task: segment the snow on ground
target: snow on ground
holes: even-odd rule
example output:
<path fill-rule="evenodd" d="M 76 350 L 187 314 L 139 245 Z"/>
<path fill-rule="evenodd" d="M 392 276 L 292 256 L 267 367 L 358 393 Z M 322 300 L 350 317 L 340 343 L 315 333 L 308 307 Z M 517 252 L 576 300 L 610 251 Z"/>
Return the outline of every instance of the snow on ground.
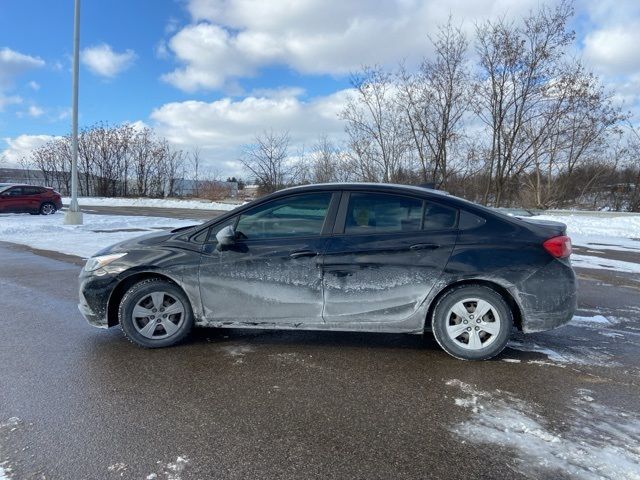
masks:
<path fill-rule="evenodd" d="M 22 422 L 20 418 L 16 417 L 12 417 L 0 422 L 0 435 L 8 440 L 10 434 L 18 429 Z M 11 480 L 12 476 L 11 474 L 13 469 L 9 461 L 4 457 L 0 457 L 0 480 Z M 0 456 L 2 453 L 0 451 Z"/>
<path fill-rule="evenodd" d="M 636 263 L 599 257 L 600 256 L 594 256 L 578 254 L 571 254 L 571 262 L 573 266 L 585 268 L 610 270 L 618 272 L 631 273 L 640 273 L 640 263 Z"/>
<path fill-rule="evenodd" d="M 169 208 L 195 209 L 202 210 L 218 210 L 227 211 L 232 210 L 240 205 L 240 204 L 194 200 L 164 199 L 142 198 L 118 198 L 96 197 L 79 197 L 78 202 L 81 207 L 88 206 L 140 207 Z M 70 201 L 70 197 L 63 197 L 62 201 L 64 205 L 69 205 Z"/>
<path fill-rule="evenodd" d="M 8 472 L 7 472 L 3 466 L 5 463 L 6 462 L 2 462 L 1 464 L 0 462 L 0 480 L 9 480 Z"/>
<path fill-rule="evenodd" d="M 455 405 L 470 412 L 469 419 L 453 426 L 452 431 L 464 441 L 499 446 L 515 453 L 514 468 L 528 478 L 552 477 L 559 474 L 577 479 L 640 480 L 640 417 L 603 406 L 596 402 L 591 391 L 584 389 L 577 390 L 562 425 L 557 429 L 550 421 L 536 412 L 541 407 L 524 401 L 498 389 L 493 392 L 483 391 L 457 379 L 446 382 L 448 386 L 459 389 L 464 396 L 454 399 Z"/>
<path fill-rule="evenodd" d="M 595 324 L 607 326 L 608 325 L 612 325 L 614 322 L 602 315 L 597 314 L 593 316 L 582 316 L 574 315 L 570 323 L 574 325 L 589 324 Z"/>
<path fill-rule="evenodd" d="M 575 365 L 613 367 L 620 365 L 615 358 L 603 345 L 583 344 L 577 341 L 567 343 L 564 339 L 557 339 L 552 336 L 547 336 L 539 343 L 540 337 L 519 334 L 514 336 L 508 344 L 508 348 L 524 352 L 531 352 L 546 355 L 547 360 L 528 360 L 526 363 L 564 368 L 568 365 Z M 569 323 L 570 326 L 594 329 L 601 333 L 624 337 L 627 332 L 615 329 L 620 320 L 606 317 L 600 314 L 589 316 L 583 316 L 575 315 Z"/>
<path fill-rule="evenodd" d="M 84 214 L 84 224 L 79 226 L 63 225 L 64 214 L 58 213 L 51 216 L 35 216 L 16 214 L 0 215 L 0 241 L 22 244 L 38 249 L 49 250 L 87 258 L 109 245 L 148 233 L 168 230 L 179 227 L 197 224 L 197 221 L 154 217 L 103 215 Z"/>
<path fill-rule="evenodd" d="M 545 355 L 549 361 L 541 360 L 529 360 L 527 363 L 558 367 L 563 368 L 570 364 L 577 365 L 614 366 L 618 364 L 612 360 L 612 355 L 598 351 L 589 347 L 579 346 L 574 346 L 566 347 L 553 345 L 549 346 L 545 345 L 541 345 L 525 337 L 523 340 L 510 340 L 507 346 L 512 349 L 525 352 L 539 353 Z"/>

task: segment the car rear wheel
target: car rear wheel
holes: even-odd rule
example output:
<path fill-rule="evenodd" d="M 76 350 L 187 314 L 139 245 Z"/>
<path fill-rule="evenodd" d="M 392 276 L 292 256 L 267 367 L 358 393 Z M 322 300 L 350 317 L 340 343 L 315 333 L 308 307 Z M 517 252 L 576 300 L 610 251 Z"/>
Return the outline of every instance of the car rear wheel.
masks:
<path fill-rule="evenodd" d="M 433 334 L 441 347 L 448 353 L 457 358 L 467 360 L 482 360 L 491 358 L 499 354 L 505 347 L 509 339 L 513 323 L 513 315 L 509 306 L 501 295 L 491 288 L 480 285 L 467 285 L 455 288 L 448 292 L 439 300 L 434 309 L 432 321 Z"/>
<path fill-rule="evenodd" d="M 140 346 L 147 348 L 159 348 L 173 345 L 184 339 L 189 333 L 193 325 L 193 316 L 191 306 L 187 297 L 177 285 L 165 280 L 156 278 L 142 281 L 131 287 L 125 294 L 120 304 L 119 311 L 119 321 L 122 329 L 128 339 Z"/>
<path fill-rule="evenodd" d="M 52 203 L 48 202 L 41 204 L 40 210 L 40 214 L 43 215 L 50 215 L 56 213 L 57 210 L 55 205 Z"/>

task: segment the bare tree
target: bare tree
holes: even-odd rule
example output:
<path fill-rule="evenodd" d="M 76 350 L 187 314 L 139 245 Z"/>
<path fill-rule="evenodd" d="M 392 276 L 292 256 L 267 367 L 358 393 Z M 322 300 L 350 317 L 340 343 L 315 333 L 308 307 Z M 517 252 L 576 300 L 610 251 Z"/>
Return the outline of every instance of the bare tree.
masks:
<path fill-rule="evenodd" d="M 321 135 L 310 153 L 309 177 L 309 181 L 313 183 L 324 183 L 348 181 L 350 177 L 349 171 L 345 161 L 344 154 L 329 138 L 327 135 Z"/>
<path fill-rule="evenodd" d="M 563 0 L 557 7 L 551 8 L 544 5 L 524 18 L 522 24 L 512 24 L 503 19 L 489 21 L 477 27 L 477 49 L 480 72 L 474 95 L 476 112 L 489 129 L 491 137 L 487 163 L 488 179 L 483 200 L 500 206 L 511 178 L 521 173 L 529 166 L 532 156 L 532 148 L 545 133 L 549 122 L 553 122 L 553 116 L 546 115 L 549 99 L 546 91 L 557 72 L 558 66 L 567 46 L 574 39 L 574 33 L 567 30 L 567 22 L 574 12 L 571 3 Z"/>
<path fill-rule="evenodd" d="M 245 147 L 243 155 L 240 159 L 241 164 L 254 178 L 260 189 L 261 193 L 270 193 L 289 185 L 295 181 L 297 169 L 288 157 L 288 151 L 290 143 L 289 132 L 277 133 L 273 131 L 266 131 L 254 138 L 254 143 Z"/>
<path fill-rule="evenodd" d="M 193 186 L 192 195 L 197 198 L 200 194 L 199 187 L 200 177 L 201 155 L 200 149 L 196 145 L 191 151 L 189 157 L 189 162 L 191 173 L 191 179 L 193 182 Z"/>
<path fill-rule="evenodd" d="M 389 183 L 400 181 L 403 173 L 407 168 L 411 144 L 404 125 L 404 113 L 396 100 L 397 88 L 392 75 L 379 67 L 365 67 L 362 72 L 352 75 L 351 82 L 357 94 L 346 103 L 340 117 L 346 121 L 345 129 L 349 138 L 348 143 L 353 171 L 363 180 Z"/>
<path fill-rule="evenodd" d="M 546 208 L 559 205 L 575 193 L 574 173 L 578 167 L 592 165 L 601 167 L 581 170 L 582 181 L 587 188 L 596 181 L 595 177 L 584 177 L 585 172 L 589 171 L 594 175 L 603 174 L 620 156 L 620 150 L 616 148 L 616 142 L 622 133 L 619 126 L 627 117 L 613 101 L 611 93 L 605 90 L 597 77 L 588 71 L 579 63 L 573 63 L 562 67 L 546 92 L 551 106 L 538 121 L 544 126 L 544 134 L 537 134 L 540 127 L 525 126 L 525 131 L 531 143 L 534 175 L 531 175 L 527 186 L 535 193 L 535 207 Z M 609 162 L 602 162 L 606 157 L 611 157 Z"/>
<path fill-rule="evenodd" d="M 401 65 L 398 77 L 400 89 L 399 101 L 406 114 L 407 127 L 420 162 L 423 182 L 431 182 L 440 187 L 447 188 L 447 179 L 451 172 L 450 155 L 455 149 L 461 136 L 463 115 L 468 111 L 469 89 L 469 74 L 466 57 L 468 42 L 461 30 L 454 26 L 450 16 L 447 24 L 440 27 L 435 38 L 431 38 L 435 53 L 435 59 L 424 58 L 417 74 L 411 74 Z"/>

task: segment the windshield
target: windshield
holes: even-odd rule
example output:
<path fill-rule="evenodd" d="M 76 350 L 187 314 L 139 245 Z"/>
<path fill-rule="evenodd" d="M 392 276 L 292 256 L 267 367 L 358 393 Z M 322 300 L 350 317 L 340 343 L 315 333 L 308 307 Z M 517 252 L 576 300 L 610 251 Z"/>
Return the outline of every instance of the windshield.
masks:
<path fill-rule="evenodd" d="M 0 193 L 1 193 L 9 189 L 12 185 L 0 185 Z"/>

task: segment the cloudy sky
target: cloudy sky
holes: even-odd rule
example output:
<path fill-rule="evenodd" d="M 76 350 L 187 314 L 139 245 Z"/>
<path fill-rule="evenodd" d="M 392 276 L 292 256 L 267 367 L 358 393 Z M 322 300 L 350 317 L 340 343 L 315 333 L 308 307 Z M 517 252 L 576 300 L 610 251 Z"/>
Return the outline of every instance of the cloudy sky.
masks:
<path fill-rule="evenodd" d="M 427 36 L 451 15 L 472 38 L 475 22 L 502 15 L 513 19 L 538 6 L 540 0 L 293 0 L 86 0 L 82 1 L 80 123 L 83 127 L 98 122 L 142 122 L 152 126 L 180 148 L 201 147 L 208 163 L 224 173 L 239 173 L 236 161 L 240 145 L 250 142 L 256 131 L 288 129 L 296 145 L 312 145 L 321 133 L 340 139 L 344 127 L 337 117 L 349 89 L 348 74 L 364 64 L 396 65 L 401 59 L 410 64 L 430 52 Z M 0 152 L 4 151 L 5 163 L 15 162 L 21 155 L 53 136 L 70 132 L 70 80 L 73 0 L 0 0 Z M 573 54 L 583 59 L 616 93 L 616 98 L 636 114 L 634 121 L 640 124 L 640 0 L 576 0 L 576 14 L 571 26 L 577 33 Z"/>

